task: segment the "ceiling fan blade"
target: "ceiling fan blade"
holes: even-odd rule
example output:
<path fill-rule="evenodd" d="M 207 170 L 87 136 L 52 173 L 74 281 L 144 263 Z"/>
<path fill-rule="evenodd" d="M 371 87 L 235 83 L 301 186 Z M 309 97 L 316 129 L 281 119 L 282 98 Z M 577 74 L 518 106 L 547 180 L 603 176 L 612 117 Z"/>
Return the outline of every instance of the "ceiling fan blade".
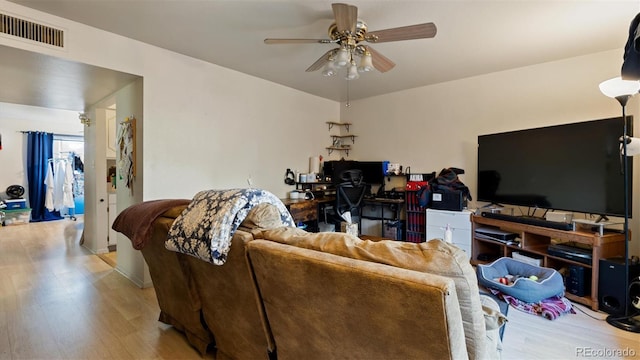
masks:
<path fill-rule="evenodd" d="M 388 71 L 395 67 L 395 63 L 380 53 L 369 46 L 367 46 L 367 50 L 371 53 L 372 57 L 372 63 L 375 68 L 379 71 L 383 73 Z"/>
<path fill-rule="evenodd" d="M 429 23 L 419 24 L 382 30 L 370 32 L 367 33 L 366 40 L 373 43 L 377 43 L 426 38 L 432 38 L 436 35 L 437 31 L 436 25 L 431 22 Z"/>
<path fill-rule="evenodd" d="M 339 49 L 331 49 L 324 54 L 310 66 L 306 70 L 306 72 L 312 72 L 321 69 L 324 65 L 329 59 L 333 52 L 334 53 Z"/>
<path fill-rule="evenodd" d="M 280 39 L 268 38 L 264 40 L 265 45 L 266 44 L 293 44 L 316 43 L 331 43 L 335 42 L 335 41 L 328 39 Z"/>
<path fill-rule="evenodd" d="M 357 22 L 357 15 L 358 11 L 356 6 L 340 3 L 333 3 L 332 6 L 336 23 L 337 28 L 339 32 L 348 31 L 351 33 L 355 33 L 356 26 Z"/>

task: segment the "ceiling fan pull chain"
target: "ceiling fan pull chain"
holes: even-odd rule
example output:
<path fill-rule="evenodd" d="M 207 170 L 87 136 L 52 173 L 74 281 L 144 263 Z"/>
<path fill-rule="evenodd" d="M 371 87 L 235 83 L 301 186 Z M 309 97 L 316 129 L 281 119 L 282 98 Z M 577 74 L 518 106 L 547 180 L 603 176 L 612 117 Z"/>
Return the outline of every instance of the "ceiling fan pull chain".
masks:
<path fill-rule="evenodd" d="M 349 81 L 346 81 L 347 91 L 347 101 L 345 106 L 348 107 L 350 107 L 351 106 L 350 101 L 350 88 Z"/>

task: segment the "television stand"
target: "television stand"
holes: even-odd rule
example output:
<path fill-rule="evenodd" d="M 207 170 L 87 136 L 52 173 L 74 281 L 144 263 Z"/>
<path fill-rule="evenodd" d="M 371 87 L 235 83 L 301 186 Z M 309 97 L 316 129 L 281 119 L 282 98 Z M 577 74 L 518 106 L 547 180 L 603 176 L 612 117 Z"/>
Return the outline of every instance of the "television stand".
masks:
<path fill-rule="evenodd" d="M 541 259 L 541 266 L 559 270 L 564 268 L 575 267 L 584 268 L 584 272 L 591 274 L 590 290 L 583 294 L 574 294 L 568 291 L 564 294 L 567 299 L 589 306 L 594 310 L 599 310 L 598 297 L 598 288 L 599 266 L 601 258 L 624 257 L 625 241 L 625 233 L 609 232 L 602 234 L 589 230 L 579 229 L 572 231 L 562 230 L 475 215 L 472 218 L 472 252 L 471 263 L 475 264 L 493 261 L 501 257 L 512 257 L 513 252 L 517 252 L 525 256 Z M 590 247 L 592 260 L 590 265 L 573 260 L 552 255 L 548 253 L 548 248 L 553 239 L 553 243 L 570 241 Z M 512 233 L 516 233 L 520 244 L 507 244 L 475 235 L 475 228 L 488 226 Z"/>
<path fill-rule="evenodd" d="M 489 218 L 524 224 L 536 226 L 545 227 L 551 228 L 559 230 L 573 230 L 572 224 L 559 222 L 544 220 L 546 219 L 530 216 L 520 216 L 508 215 L 500 213 L 487 212 L 483 212 L 481 216 Z"/>

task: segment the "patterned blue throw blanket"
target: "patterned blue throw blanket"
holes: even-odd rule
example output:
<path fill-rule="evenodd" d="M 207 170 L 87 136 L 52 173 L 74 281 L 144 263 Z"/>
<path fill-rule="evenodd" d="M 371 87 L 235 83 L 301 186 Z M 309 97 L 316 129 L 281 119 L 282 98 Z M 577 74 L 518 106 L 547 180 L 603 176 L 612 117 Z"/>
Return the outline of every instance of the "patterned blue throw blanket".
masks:
<path fill-rule="evenodd" d="M 270 203 L 278 208 L 283 225 L 295 226 L 293 219 L 281 200 L 268 191 L 259 189 L 230 189 L 228 190 L 208 190 L 197 193 L 184 211 L 176 218 L 169 231 L 165 246 L 169 250 L 193 256 L 213 264 L 220 265 L 224 264 L 231 246 L 231 240 L 235 232 L 252 208 L 261 203 Z"/>

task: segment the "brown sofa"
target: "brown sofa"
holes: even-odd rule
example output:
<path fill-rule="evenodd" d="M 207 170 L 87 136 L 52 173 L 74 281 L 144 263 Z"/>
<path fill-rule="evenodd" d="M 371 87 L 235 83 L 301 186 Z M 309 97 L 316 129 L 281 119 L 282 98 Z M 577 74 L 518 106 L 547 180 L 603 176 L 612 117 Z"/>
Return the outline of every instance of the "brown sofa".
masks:
<path fill-rule="evenodd" d="M 259 290 L 278 349 L 278 359 L 465 359 L 467 355 L 460 310 L 453 280 L 448 278 L 331 254 L 263 240 L 256 240 L 248 244 L 250 262 L 255 273 Z"/>
<path fill-rule="evenodd" d="M 501 343 L 498 329 L 506 320 L 493 300 L 480 294 L 475 273 L 466 256 L 464 251 L 439 239 L 434 239 L 420 244 L 388 240 L 375 242 L 340 233 L 328 233 L 302 234 L 296 229 L 281 227 L 272 229 L 265 229 L 254 237 L 321 252 L 359 260 L 387 265 L 389 270 L 400 268 L 411 270 L 424 276 L 435 275 L 451 279 L 454 283 L 462 319 L 461 325 L 465 340 L 467 354 L 469 359 L 496 359 L 500 357 Z M 367 313 L 375 313 L 375 308 L 359 309 Z M 389 306 L 387 310 L 391 310 L 386 316 L 393 316 L 393 307 Z M 447 357 L 443 353 L 438 357 Z M 271 321 L 269 311 L 267 315 Z"/>
<path fill-rule="evenodd" d="M 389 241 L 371 242 L 341 233 L 308 233 L 300 229 L 281 227 L 278 212 L 270 204 L 253 209 L 233 236 L 231 250 L 224 266 L 214 265 L 189 256 L 164 250 L 178 259 L 179 266 L 166 266 L 166 262 L 151 258 L 161 256 L 156 252 L 142 250 L 151 272 L 162 313 L 172 297 L 174 303 L 182 303 L 184 312 L 193 312 L 190 303 L 198 304 L 205 329 L 214 335 L 217 359 L 381 358 L 488 359 L 500 358 L 498 328 L 504 321 L 494 302 L 480 298 L 474 272 L 462 251 L 439 240 L 418 244 Z M 169 224 L 179 213 L 181 209 L 173 209 L 166 212 L 152 223 L 153 233 L 146 246 L 161 247 L 166 239 Z M 174 313 L 168 322 L 188 334 L 199 331 L 198 326 L 179 323 L 184 316 Z M 178 286 L 159 279 L 175 277 L 176 270 L 188 285 L 188 291 L 177 291 Z M 201 350 L 201 340 L 187 336 L 187 340 Z"/>
<path fill-rule="evenodd" d="M 199 292 L 196 288 L 187 260 L 188 256 L 166 250 L 162 239 L 166 237 L 173 222 L 187 205 L 182 206 L 175 206 L 157 218 L 153 223 L 151 238 L 141 249 L 144 258 L 148 265 L 151 278 L 153 282 L 157 299 L 161 310 L 159 320 L 176 328 L 184 333 L 189 341 L 201 354 L 205 354 L 214 343 L 214 337 L 202 317 L 202 303 Z"/>

